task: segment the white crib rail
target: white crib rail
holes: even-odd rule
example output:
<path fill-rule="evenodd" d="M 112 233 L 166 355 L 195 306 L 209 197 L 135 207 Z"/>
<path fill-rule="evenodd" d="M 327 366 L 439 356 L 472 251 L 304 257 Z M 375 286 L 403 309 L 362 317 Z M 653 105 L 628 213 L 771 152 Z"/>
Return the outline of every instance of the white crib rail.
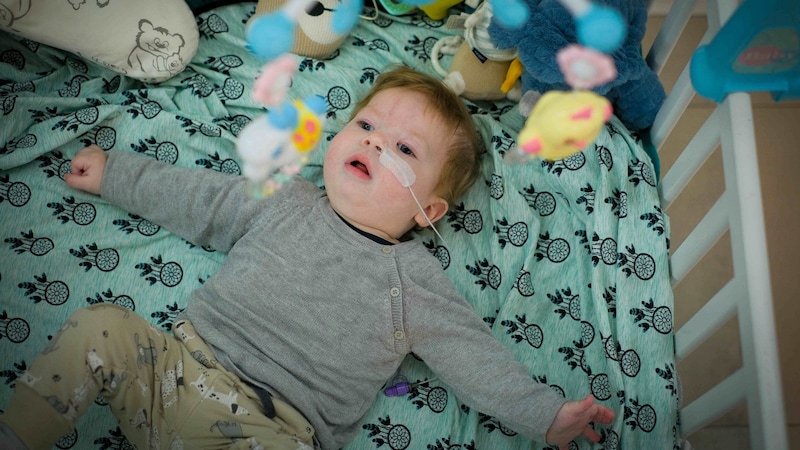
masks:
<path fill-rule="evenodd" d="M 684 435 L 689 435 L 710 423 L 743 402 L 747 405 L 751 449 L 787 450 L 788 443 L 777 350 L 763 213 L 750 96 L 744 92 L 727 96 L 706 121 L 663 178 L 661 188 L 663 207 L 667 208 L 716 149 L 721 147 L 726 190 L 693 231 L 671 257 L 671 273 L 674 286 L 684 278 L 725 233 L 729 230 L 733 263 L 733 278 L 675 333 L 676 352 L 679 360 L 690 353 L 734 315 L 738 316 L 743 364 L 741 368 L 681 410 L 681 424 Z M 652 142 L 659 149 L 695 95 L 686 66 L 669 95 L 651 131 Z M 694 8 L 694 1 L 677 0 L 667 17 L 646 60 L 656 71 L 660 71 L 672 51 Z M 707 0 L 708 30 L 700 44 L 709 41 L 738 6 L 737 0 Z"/>

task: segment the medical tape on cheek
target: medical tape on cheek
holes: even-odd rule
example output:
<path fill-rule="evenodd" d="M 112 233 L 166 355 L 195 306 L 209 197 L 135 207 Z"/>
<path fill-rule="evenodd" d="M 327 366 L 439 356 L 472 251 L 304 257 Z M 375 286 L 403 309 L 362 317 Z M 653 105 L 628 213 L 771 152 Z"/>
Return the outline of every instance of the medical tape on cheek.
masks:
<path fill-rule="evenodd" d="M 415 182 L 415 174 L 413 170 L 410 166 L 391 150 L 387 149 L 384 149 L 379 156 L 379 162 L 390 171 L 394 174 L 403 187 L 409 187 Z"/>
<path fill-rule="evenodd" d="M 445 241 L 434 225 L 417 198 L 411 186 L 415 180 L 415 174 L 413 170 L 410 166 L 391 150 L 383 149 L 379 157 L 379 162 L 396 176 L 401 185 L 408 188 L 412 196 L 418 207 L 423 214 L 426 220 L 437 236 L 445 243 Z"/>

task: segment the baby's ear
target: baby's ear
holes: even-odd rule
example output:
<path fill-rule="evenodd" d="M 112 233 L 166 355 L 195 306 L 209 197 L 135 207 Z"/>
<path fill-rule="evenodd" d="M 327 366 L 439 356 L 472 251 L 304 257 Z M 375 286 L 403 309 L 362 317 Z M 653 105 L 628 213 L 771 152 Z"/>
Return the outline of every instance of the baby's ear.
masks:
<path fill-rule="evenodd" d="M 447 211 L 449 207 L 448 202 L 441 198 L 437 197 L 429 203 L 424 209 L 425 213 L 432 223 L 434 223 L 442 217 Z M 424 214 L 421 211 L 415 215 L 415 222 L 421 227 L 428 227 L 429 223 Z"/>

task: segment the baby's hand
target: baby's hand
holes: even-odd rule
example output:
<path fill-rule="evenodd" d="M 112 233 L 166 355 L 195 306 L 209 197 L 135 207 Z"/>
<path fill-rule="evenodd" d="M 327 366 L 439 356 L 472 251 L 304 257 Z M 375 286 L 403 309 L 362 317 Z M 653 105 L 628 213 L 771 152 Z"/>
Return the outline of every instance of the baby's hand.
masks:
<path fill-rule="evenodd" d="M 70 187 L 98 195 L 100 195 L 101 186 L 105 167 L 108 156 L 101 148 L 96 145 L 91 145 L 80 150 L 73 158 L 71 162 L 71 173 L 64 175 L 64 180 Z"/>
<path fill-rule="evenodd" d="M 567 402 L 561 407 L 546 434 L 546 442 L 557 445 L 562 450 L 569 449 L 569 442 L 581 434 L 593 442 L 599 442 L 600 436 L 589 426 L 589 422 L 597 422 L 605 424 L 610 424 L 615 415 L 612 410 L 602 405 L 594 404 L 594 397 L 590 395 L 583 400 Z"/>

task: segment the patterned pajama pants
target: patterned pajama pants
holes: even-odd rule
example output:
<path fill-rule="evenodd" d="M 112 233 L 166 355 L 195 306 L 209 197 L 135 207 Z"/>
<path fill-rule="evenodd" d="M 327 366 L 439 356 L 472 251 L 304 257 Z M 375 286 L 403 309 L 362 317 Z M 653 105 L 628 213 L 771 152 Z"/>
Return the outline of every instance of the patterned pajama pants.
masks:
<path fill-rule="evenodd" d="M 6 412 L 0 418 L 33 448 L 48 448 L 62 436 L 72 431 L 76 421 L 94 401 L 98 394 L 106 398 L 125 436 L 140 449 L 224 448 L 285 449 L 311 448 L 314 429 L 295 409 L 280 400 L 273 399 L 277 416 L 272 419 L 263 414 L 264 408 L 256 393 L 234 374 L 217 365 L 212 353 L 188 321 L 178 321 L 174 327 L 174 336 L 155 327 L 132 311 L 111 304 L 98 304 L 74 313 L 17 383 L 16 391 Z"/>

